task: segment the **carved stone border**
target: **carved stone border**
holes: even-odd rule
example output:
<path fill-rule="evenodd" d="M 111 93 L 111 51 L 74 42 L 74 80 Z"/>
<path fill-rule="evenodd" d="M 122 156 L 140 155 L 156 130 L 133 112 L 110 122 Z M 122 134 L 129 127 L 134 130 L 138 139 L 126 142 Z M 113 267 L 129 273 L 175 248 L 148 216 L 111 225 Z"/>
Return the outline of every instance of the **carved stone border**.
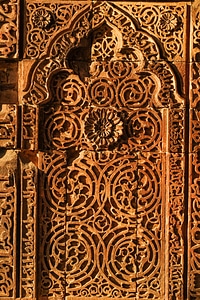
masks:
<path fill-rule="evenodd" d="M 18 57 L 18 53 L 19 31 L 19 0 L 2 0 L 0 4 L 0 58 L 16 58 Z"/>
<path fill-rule="evenodd" d="M 199 45 L 200 39 L 200 7 L 198 3 L 194 3 L 192 10 L 192 29 L 193 31 L 191 45 L 191 57 L 192 61 L 190 71 L 190 79 L 191 83 L 190 96 L 190 130 L 189 134 L 190 138 L 189 159 L 189 193 L 188 200 L 189 198 L 188 209 L 188 287 L 188 300 L 195 300 L 200 299 L 200 249 L 200 198 L 200 168 L 199 170 L 200 162 L 200 49 Z"/>

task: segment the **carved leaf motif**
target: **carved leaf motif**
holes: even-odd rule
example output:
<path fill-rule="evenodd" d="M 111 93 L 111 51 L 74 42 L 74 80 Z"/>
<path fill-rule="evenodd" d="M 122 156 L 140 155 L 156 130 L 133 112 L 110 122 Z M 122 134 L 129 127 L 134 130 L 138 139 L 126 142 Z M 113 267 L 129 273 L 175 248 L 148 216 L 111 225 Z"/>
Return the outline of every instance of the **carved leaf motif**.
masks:
<path fill-rule="evenodd" d="M 78 3 L 27 3 L 27 22 L 26 58 L 37 59 L 33 64 L 29 74 L 30 81 L 27 85 L 23 102 L 23 146 L 32 149 L 40 149 L 39 160 L 39 247 L 40 256 L 38 264 L 39 284 L 38 294 L 42 297 L 61 299 L 68 297 L 75 300 L 91 298 L 118 299 L 161 299 L 168 288 L 169 297 L 180 299 L 183 289 L 184 246 L 183 241 L 184 207 L 184 137 L 185 119 L 184 100 L 179 94 L 182 87 L 178 85 L 178 76 L 168 59 L 183 59 L 185 54 L 183 50 L 185 6 L 172 4 L 153 5 L 137 3 L 117 3 L 96 1 L 92 6 L 84 2 Z M 23 281 L 22 290 L 27 295 L 33 295 L 33 288 L 30 284 L 30 294 L 27 286 Z M 25 188 L 29 180 L 26 167 L 24 175 Z M 28 249 L 35 247 L 27 238 Z M 29 218 L 29 225 L 33 233 L 34 227 Z M 28 207 L 30 216 L 36 212 Z M 26 227 L 22 232 L 27 239 Z M 33 135 L 38 131 L 39 139 Z M 24 198 L 25 206 L 28 199 Z"/>
<path fill-rule="evenodd" d="M 0 57 L 3 58 L 7 58 L 16 57 L 17 53 L 17 44 L 18 30 L 17 26 L 18 22 L 17 17 L 17 9 L 18 5 L 17 1 L 9 1 L 3 0 L 0 4 Z"/>

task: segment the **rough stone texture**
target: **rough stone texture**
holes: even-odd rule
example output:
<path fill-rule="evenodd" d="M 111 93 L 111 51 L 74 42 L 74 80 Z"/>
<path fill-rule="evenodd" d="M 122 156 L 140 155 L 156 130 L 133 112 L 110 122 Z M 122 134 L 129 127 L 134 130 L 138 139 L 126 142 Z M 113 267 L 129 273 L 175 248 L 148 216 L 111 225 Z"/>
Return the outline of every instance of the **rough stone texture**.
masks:
<path fill-rule="evenodd" d="M 200 121 L 199 91 L 200 25 L 200 6 L 199 2 L 181 2 L 83 1 L 27 1 L 2 0 L 0 4 L 0 205 L 0 299 L 42 299 L 75 300 L 122 299 L 193 300 L 200 299 L 199 205 L 200 157 L 199 139 Z"/>

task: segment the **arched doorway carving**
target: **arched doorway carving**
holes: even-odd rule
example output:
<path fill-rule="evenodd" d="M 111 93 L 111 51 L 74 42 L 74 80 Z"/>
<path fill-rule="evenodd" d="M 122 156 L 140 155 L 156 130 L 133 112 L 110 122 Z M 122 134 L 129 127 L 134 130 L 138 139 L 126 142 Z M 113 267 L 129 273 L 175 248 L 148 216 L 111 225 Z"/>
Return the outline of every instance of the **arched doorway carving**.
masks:
<path fill-rule="evenodd" d="M 184 195 L 183 189 L 184 145 L 183 141 L 184 111 L 184 100 L 177 91 L 177 81 L 171 65 L 163 59 L 165 55 L 155 38 L 137 25 L 137 21 L 132 19 L 124 12 L 110 3 L 96 3 L 92 13 L 87 9 L 73 19 L 68 30 L 60 31 L 48 48 L 47 52 L 31 74 L 32 80 L 24 99 L 24 109 L 36 109 L 41 119 L 34 122 L 39 129 L 40 168 L 40 197 L 38 201 L 40 258 L 38 266 L 39 282 L 39 297 L 46 297 L 62 299 L 67 296 L 73 299 L 94 297 L 134 299 L 161 299 L 167 288 L 163 278 L 167 276 L 170 287 L 177 286 L 173 295 L 183 293 L 180 278 L 176 281 L 176 274 L 183 271 L 183 233 L 175 229 L 178 223 L 180 229 L 183 223 Z M 166 175 L 169 182 L 177 176 L 178 185 L 166 188 Z M 164 130 L 169 135 L 163 135 Z M 170 168 L 170 174 L 165 171 Z"/>

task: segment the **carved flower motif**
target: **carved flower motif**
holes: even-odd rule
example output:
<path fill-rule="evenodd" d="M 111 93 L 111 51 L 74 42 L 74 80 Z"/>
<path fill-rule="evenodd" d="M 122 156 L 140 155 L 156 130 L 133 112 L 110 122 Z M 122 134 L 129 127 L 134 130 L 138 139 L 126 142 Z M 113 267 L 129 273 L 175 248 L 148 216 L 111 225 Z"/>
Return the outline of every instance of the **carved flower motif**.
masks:
<path fill-rule="evenodd" d="M 160 26 L 162 30 L 167 31 L 171 31 L 173 30 L 177 27 L 178 21 L 177 17 L 172 13 L 170 12 L 166 12 L 162 14 L 160 21 Z"/>
<path fill-rule="evenodd" d="M 32 15 L 32 20 L 35 26 L 39 28 L 43 28 L 43 29 L 48 27 L 51 23 L 52 19 L 52 17 L 51 13 L 43 8 L 41 8 L 34 12 L 33 17 Z"/>
<path fill-rule="evenodd" d="M 109 109 L 96 109 L 98 110 L 93 110 L 88 114 L 85 125 L 85 130 L 87 135 L 90 140 L 91 141 L 99 147 L 107 147 L 117 141 L 120 136 L 122 135 L 123 131 L 123 123 L 119 116 L 117 115 L 116 111 Z"/>

